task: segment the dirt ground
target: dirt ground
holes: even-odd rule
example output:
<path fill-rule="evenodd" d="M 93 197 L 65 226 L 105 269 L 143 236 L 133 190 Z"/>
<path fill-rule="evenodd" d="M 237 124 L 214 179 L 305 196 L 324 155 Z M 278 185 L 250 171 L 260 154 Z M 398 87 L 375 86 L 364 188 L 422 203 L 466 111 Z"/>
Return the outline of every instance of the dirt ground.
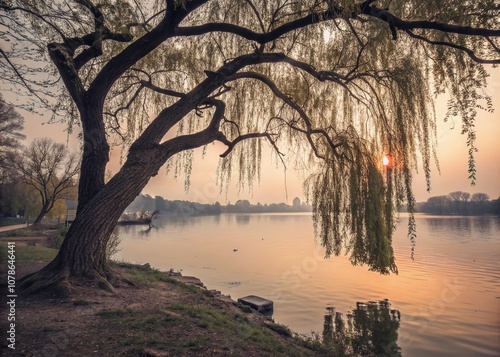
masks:
<path fill-rule="evenodd" d="M 71 298 L 63 299 L 47 296 L 26 297 L 19 296 L 15 298 L 15 349 L 9 348 L 9 330 L 8 311 L 0 313 L 2 337 L 0 345 L 0 356 L 148 356 L 152 357 L 181 356 L 312 356 L 316 354 L 290 335 L 290 331 L 281 327 L 262 315 L 242 308 L 229 298 L 205 289 L 176 282 L 173 276 L 168 280 L 132 287 L 117 288 L 114 294 L 83 285 L 75 286 Z M 42 263 L 16 265 L 17 279 L 41 268 Z M 39 239 L 16 237 L 16 245 L 47 245 L 44 236 Z M 6 306 L 10 300 L 5 285 L 2 290 L 2 306 Z M 116 267 L 123 275 L 128 276 L 128 268 Z"/>

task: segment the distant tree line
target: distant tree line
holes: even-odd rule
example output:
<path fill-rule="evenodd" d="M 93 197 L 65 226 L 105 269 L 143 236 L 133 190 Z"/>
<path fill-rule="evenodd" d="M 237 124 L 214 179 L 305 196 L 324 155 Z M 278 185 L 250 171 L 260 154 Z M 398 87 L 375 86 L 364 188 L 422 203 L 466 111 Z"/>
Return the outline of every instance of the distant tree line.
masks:
<path fill-rule="evenodd" d="M 304 203 L 301 204 L 297 197 L 292 205 L 288 205 L 284 203 L 278 203 L 264 204 L 258 203 L 255 205 L 251 204 L 248 200 L 238 200 L 234 205 L 229 203 L 227 206 L 223 206 L 222 209 L 224 212 L 233 213 L 258 213 L 281 212 L 312 212 L 312 207 Z"/>
<path fill-rule="evenodd" d="M 182 200 L 167 200 L 160 196 L 153 197 L 147 194 L 141 194 L 134 199 L 134 200 L 126 209 L 121 219 L 124 220 L 133 219 L 144 212 L 151 212 L 158 211 L 161 213 L 167 213 L 187 216 L 208 215 L 215 215 L 221 213 L 221 206 L 219 202 L 212 204 L 203 204 Z"/>
<path fill-rule="evenodd" d="M 500 197 L 496 199 L 491 200 L 487 194 L 483 193 L 475 193 L 471 195 L 470 193 L 461 191 L 455 191 L 446 195 L 430 197 L 427 201 L 418 207 L 418 211 L 424 213 L 443 215 L 500 215 Z"/>
<path fill-rule="evenodd" d="M 248 200 L 239 200 L 234 204 L 221 205 L 218 201 L 213 204 L 204 204 L 181 200 L 167 200 L 160 196 L 153 197 L 147 194 L 140 194 L 127 208 L 122 216 L 122 220 L 134 220 L 144 215 L 144 212 L 151 212 L 158 211 L 162 213 L 167 213 L 187 216 L 210 215 L 215 215 L 223 213 L 254 213 L 277 212 L 312 212 L 312 206 L 302 203 L 297 199 L 294 200 L 294 205 L 288 205 L 284 203 L 275 204 L 275 203 L 263 205 L 259 203 L 255 205 L 251 204 Z"/>

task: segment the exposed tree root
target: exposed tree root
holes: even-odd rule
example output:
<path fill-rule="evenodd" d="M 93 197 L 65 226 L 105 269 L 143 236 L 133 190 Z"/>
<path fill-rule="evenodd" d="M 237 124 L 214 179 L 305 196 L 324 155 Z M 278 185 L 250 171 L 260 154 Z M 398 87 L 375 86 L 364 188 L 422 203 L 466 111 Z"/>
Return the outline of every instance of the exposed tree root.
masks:
<path fill-rule="evenodd" d="M 27 296 L 41 294 L 53 296 L 57 296 L 63 298 L 70 298 L 72 291 L 72 287 L 85 285 L 86 286 L 94 286 L 110 293 L 114 293 L 116 288 L 124 285 L 135 286 L 134 283 L 125 277 L 109 268 L 103 273 L 94 270 L 90 270 L 80 275 L 75 275 L 70 273 L 70 268 L 66 267 L 59 269 L 52 267 L 52 263 L 37 272 L 26 276 L 19 280 L 18 290 L 20 294 Z"/>
<path fill-rule="evenodd" d="M 18 289 L 20 294 L 28 296 L 38 294 L 45 293 L 62 297 L 69 297 L 71 293 L 71 289 L 69 281 L 69 268 L 66 268 L 59 271 L 56 271 L 49 269 L 50 265 L 37 272 L 22 278 L 19 282 Z"/>

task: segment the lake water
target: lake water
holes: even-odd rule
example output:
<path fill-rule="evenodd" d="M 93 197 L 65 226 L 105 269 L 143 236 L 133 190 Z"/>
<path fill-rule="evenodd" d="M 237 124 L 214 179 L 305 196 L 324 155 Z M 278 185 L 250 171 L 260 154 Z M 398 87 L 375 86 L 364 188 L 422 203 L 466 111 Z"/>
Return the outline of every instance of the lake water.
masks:
<path fill-rule="evenodd" d="M 403 215 L 394 236 L 394 247 L 399 275 L 380 275 L 362 266 L 352 266 L 345 255 L 324 260 L 324 250 L 314 239 L 311 214 L 224 214 L 219 216 L 185 217 L 161 216 L 161 228 L 147 232 L 143 226 L 119 227 L 119 233 L 123 240 L 117 258 L 132 262 L 146 263 L 163 270 L 171 269 L 200 278 L 209 289 L 219 290 L 235 299 L 248 295 L 258 295 L 274 301 L 274 319 L 297 332 L 308 335 L 316 331 L 320 336 L 333 309 L 347 319 L 358 303 L 388 299 L 391 308 L 400 312 L 396 343 L 401 348 L 403 356 L 500 356 L 500 217 L 444 217 L 417 215 L 417 237 L 414 260 L 410 256 L 411 248 L 406 236 L 407 217 Z"/>

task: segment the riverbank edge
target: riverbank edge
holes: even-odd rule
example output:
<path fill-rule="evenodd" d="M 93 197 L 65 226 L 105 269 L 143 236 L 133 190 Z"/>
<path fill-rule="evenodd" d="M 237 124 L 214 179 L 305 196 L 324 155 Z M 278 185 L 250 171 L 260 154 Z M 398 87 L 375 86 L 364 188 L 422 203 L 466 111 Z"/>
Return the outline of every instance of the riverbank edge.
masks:
<path fill-rule="evenodd" d="M 299 335 L 288 328 L 214 290 L 208 290 L 199 279 L 172 272 L 164 272 L 151 268 L 148 264 L 138 265 L 121 262 L 112 262 L 113 268 L 134 282 L 138 286 L 117 288 L 114 294 L 84 286 L 76 286 L 70 299 L 63 300 L 53 297 L 18 298 L 16 302 L 17 326 L 19 332 L 15 350 L 8 348 L 8 340 L 2 338 L 1 348 L 9 356 L 44 356 L 43 351 L 57 350 L 66 356 L 80 356 L 98 353 L 103 356 L 149 356 L 153 357 L 172 356 L 313 356 L 331 355 L 317 339 Z M 16 240 L 16 279 L 42 268 L 58 251 L 44 246 L 47 242 L 47 237 L 32 237 L 24 241 L 15 236 L 11 237 L 3 235 L 0 239 L 0 251 L 2 256 L 7 256 L 7 242 Z M 6 282 L 5 261 L 4 257 L 1 272 L 2 283 Z M 73 316 L 79 316 L 78 322 L 74 321 Z M 2 301 L 8 294 L 2 293 Z M 89 340 L 94 347 L 89 348 Z"/>

